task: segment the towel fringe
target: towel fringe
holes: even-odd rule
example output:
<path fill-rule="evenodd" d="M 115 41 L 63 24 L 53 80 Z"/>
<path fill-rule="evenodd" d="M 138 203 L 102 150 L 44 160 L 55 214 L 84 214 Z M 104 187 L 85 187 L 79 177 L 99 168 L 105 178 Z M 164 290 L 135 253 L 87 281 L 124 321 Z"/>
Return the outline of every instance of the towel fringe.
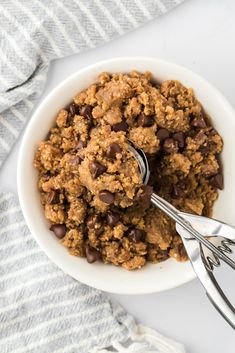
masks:
<path fill-rule="evenodd" d="M 158 333 L 158 332 L 143 325 L 136 325 L 130 334 L 130 335 L 126 344 L 124 343 L 115 342 L 112 347 L 103 349 L 93 349 L 91 353 L 106 353 L 110 352 L 123 353 L 186 353 L 185 349 L 183 345 Z"/>

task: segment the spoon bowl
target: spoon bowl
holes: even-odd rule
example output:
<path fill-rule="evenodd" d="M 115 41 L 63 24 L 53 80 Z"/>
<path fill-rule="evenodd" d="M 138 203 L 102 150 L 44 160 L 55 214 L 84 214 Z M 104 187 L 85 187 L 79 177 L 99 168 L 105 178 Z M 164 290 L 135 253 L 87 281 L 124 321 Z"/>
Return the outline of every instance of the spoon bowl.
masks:
<path fill-rule="evenodd" d="M 144 185 L 148 185 L 147 184 L 149 180 L 150 174 L 149 164 L 146 156 L 143 150 L 134 148 L 132 143 L 129 140 L 129 149 L 133 154 L 135 158 L 138 163 L 139 167 L 143 182 Z"/>

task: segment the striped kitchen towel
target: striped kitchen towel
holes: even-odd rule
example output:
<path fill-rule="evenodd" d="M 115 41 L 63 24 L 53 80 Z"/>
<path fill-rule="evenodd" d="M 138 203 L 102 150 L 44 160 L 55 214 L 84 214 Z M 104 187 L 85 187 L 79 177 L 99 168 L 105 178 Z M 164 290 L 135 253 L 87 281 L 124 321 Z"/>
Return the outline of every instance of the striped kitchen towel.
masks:
<path fill-rule="evenodd" d="M 66 275 L 54 265 L 50 261 L 37 245 L 25 224 L 16 196 L 1 189 L 0 194 L 0 353 L 44 353 L 131 352 L 146 353 L 150 352 L 179 353 L 185 352 L 183 346 L 168 339 L 148 328 L 136 324 L 133 318 L 129 315 L 117 304 L 113 303 L 107 295 L 78 282 Z M 62 57 L 93 48 L 139 26 L 171 9 L 184 0 L 27 0 L 0 0 L 0 167 L 9 154 L 13 145 L 24 126 L 34 105 L 44 86 L 50 61 Z"/>

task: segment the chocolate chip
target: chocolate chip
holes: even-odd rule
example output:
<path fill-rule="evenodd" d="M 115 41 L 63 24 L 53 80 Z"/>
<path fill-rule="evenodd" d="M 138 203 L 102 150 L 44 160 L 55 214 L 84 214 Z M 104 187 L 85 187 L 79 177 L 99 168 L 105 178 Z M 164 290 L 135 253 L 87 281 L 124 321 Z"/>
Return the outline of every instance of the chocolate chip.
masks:
<path fill-rule="evenodd" d="M 48 204 L 52 204 L 51 205 L 60 203 L 60 195 L 59 191 L 54 191 L 54 190 L 50 192 L 48 196 L 46 201 L 47 201 Z"/>
<path fill-rule="evenodd" d="M 79 106 L 74 103 L 71 103 L 69 106 L 69 110 L 72 116 L 79 114 Z"/>
<path fill-rule="evenodd" d="M 202 144 L 206 141 L 207 137 L 205 133 L 201 130 L 194 136 L 194 139 L 198 144 Z"/>
<path fill-rule="evenodd" d="M 46 172 L 43 176 L 44 180 L 47 181 L 49 180 L 51 176 L 49 172 Z"/>
<path fill-rule="evenodd" d="M 161 141 L 159 142 L 163 142 L 165 139 L 169 138 L 170 135 L 168 130 L 164 128 L 160 129 L 157 131 L 157 138 Z"/>
<path fill-rule="evenodd" d="M 99 192 L 99 199 L 103 202 L 107 204 L 110 204 L 114 203 L 115 198 L 115 194 L 114 194 L 107 190 L 103 190 Z"/>
<path fill-rule="evenodd" d="M 209 136 L 213 136 L 218 135 L 218 132 L 214 129 L 212 129 L 209 134 Z"/>
<path fill-rule="evenodd" d="M 116 225 L 120 219 L 120 214 L 116 212 L 112 211 L 108 211 L 106 215 L 107 223 L 109 225 L 112 227 Z"/>
<path fill-rule="evenodd" d="M 141 241 L 144 241 L 146 234 L 144 231 L 136 228 L 133 228 L 129 230 L 127 234 L 128 238 L 135 243 L 137 243 Z"/>
<path fill-rule="evenodd" d="M 139 201 L 137 200 L 149 201 L 153 192 L 153 187 L 149 185 L 147 185 L 143 187 L 143 192 L 141 194 L 137 194 L 135 198 L 135 200 Z"/>
<path fill-rule="evenodd" d="M 217 188 L 221 190 L 224 188 L 223 175 L 220 173 L 217 174 L 211 178 L 210 178 L 209 182 L 212 187 Z"/>
<path fill-rule="evenodd" d="M 119 144 L 115 143 L 113 143 L 108 146 L 106 154 L 108 158 L 114 158 L 117 156 L 115 155 L 121 152 L 121 148 L 120 148 Z"/>
<path fill-rule="evenodd" d="M 79 165 L 82 161 L 83 159 L 79 156 L 75 156 L 75 157 L 69 160 L 68 163 L 74 165 Z"/>
<path fill-rule="evenodd" d="M 173 137 L 174 140 L 178 142 L 178 146 L 181 148 L 183 148 L 185 144 L 185 137 L 183 132 L 176 132 L 178 133 L 174 133 L 172 137 Z"/>
<path fill-rule="evenodd" d="M 93 215 L 89 215 L 86 222 L 87 227 L 91 229 L 95 228 L 96 224 L 100 223 L 100 216 L 97 214 L 91 214 Z"/>
<path fill-rule="evenodd" d="M 177 185 L 173 185 L 172 190 L 172 197 L 175 198 L 180 198 L 184 197 L 184 190 L 183 192 L 182 188 Z"/>
<path fill-rule="evenodd" d="M 80 140 L 76 143 L 76 144 L 74 148 L 74 150 L 79 150 L 86 147 L 87 143 L 86 141 Z"/>
<path fill-rule="evenodd" d="M 153 125 L 155 121 L 153 117 L 152 116 L 148 116 L 143 113 L 139 115 L 138 118 L 137 122 L 139 126 L 145 127 L 149 127 Z"/>
<path fill-rule="evenodd" d="M 93 178 L 95 179 L 105 172 L 107 169 L 108 168 L 97 161 L 94 162 L 92 162 L 91 167 L 91 173 Z"/>
<path fill-rule="evenodd" d="M 101 219 L 100 215 L 96 214 L 90 214 L 86 221 L 86 225 L 90 230 L 94 230 L 96 235 L 98 236 L 102 234 L 104 230 L 104 226 L 101 223 Z"/>
<path fill-rule="evenodd" d="M 168 138 L 164 141 L 163 146 L 164 151 L 170 154 L 170 153 L 174 153 L 178 151 L 178 142 L 171 138 Z"/>
<path fill-rule="evenodd" d="M 86 254 L 87 262 L 89 263 L 93 263 L 100 259 L 101 256 L 99 251 L 92 247 L 88 246 L 86 248 Z"/>
<path fill-rule="evenodd" d="M 128 129 L 128 124 L 124 121 L 121 122 L 116 124 L 115 124 L 112 126 L 112 130 L 116 132 L 121 131 L 127 131 Z"/>
<path fill-rule="evenodd" d="M 89 105 L 85 105 L 85 106 L 80 107 L 80 112 L 79 110 L 80 115 L 81 115 L 87 118 L 91 119 L 93 118 L 92 115 L 93 106 Z"/>
<path fill-rule="evenodd" d="M 104 227 L 105 226 L 101 225 L 99 227 L 95 229 L 95 232 L 97 236 L 100 236 L 104 231 Z"/>
<path fill-rule="evenodd" d="M 55 236 L 60 239 L 61 239 L 65 236 L 67 229 L 65 225 L 63 224 L 53 224 L 52 226 L 51 224 L 50 230 L 54 232 Z"/>
<path fill-rule="evenodd" d="M 207 126 L 205 121 L 202 115 L 201 116 L 194 118 L 191 122 L 191 126 L 199 128 L 205 128 Z"/>
<path fill-rule="evenodd" d="M 142 194 L 145 198 L 147 197 L 149 198 L 153 192 L 153 187 L 149 185 L 147 185 L 143 187 L 143 194 Z"/>
<path fill-rule="evenodd" d="M 181 108 L 180 105 L 175 102 L 172 104 L 172 105 L 175 110 L 177 110 Z"/>
<path fill-rule="evenodd" d="M 209 145 L 207 144 L 205 145 L 203 145 L 199 147 L 198 151 L 204 154 L 205 154 L 209 153 L 211 149 Z"/>

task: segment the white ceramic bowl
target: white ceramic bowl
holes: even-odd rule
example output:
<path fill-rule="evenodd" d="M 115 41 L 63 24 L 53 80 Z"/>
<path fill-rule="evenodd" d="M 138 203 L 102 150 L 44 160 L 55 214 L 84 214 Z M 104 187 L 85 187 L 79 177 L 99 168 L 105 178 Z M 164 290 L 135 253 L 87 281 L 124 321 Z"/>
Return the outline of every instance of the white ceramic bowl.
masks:
<path fill-rule="evenodd" d="M 140 71 L 151 71 L 157 80 L 175 79 L 180 80 L 185 86 L 193 88 L 197 97 L 212 118 L 213 124 L 222 136 L 225 143 L 222 157 L 225 177 L 225 190 L 221 192 L 218 200 L 215 205 L 214 212 L 214 217 L 232 224 L 235 224 L 235 209 L 234 205 L 235 189 L 235 114 L 231 106 L 221 94 L 206 81 L 194 73 L 180 66 L 153 58 L 137 57 L 130 57 L 126 58 L 119 58 L 97 63 L 79 71 L 60 83 L 44 100 L 31 118 L 25 133 L 21 146 L 18 164 L 18 189 L 20 201 L 24 216 L 29 227 L 36 240 L 51 260 L 59 266 L 62 270 L 76 279 L 93 287 L 110 292 L 125 294 L 140 294 L 158 292 L 178 286 L 192 280 L 195 276 L 190 263 L 177 263 L 173 258 L 159 264 L 148 264 L 138 271 L 130 272 L 118 267 L 96 263 L 90 266 L 85 259 L 71 256 L 48 229 L 49 225 L 44 216 L 40 202 L 37 187 L 37 172 L 33 167 L 33 158 L 39 142 L 45 138 L 49 129 L 54 124 L 57 111 L 67 105 L 75 94 L 84 89 L 97 80 L 98 74 L 103 71 L 114 72 L 129 72 L 134 69 Z"/>

